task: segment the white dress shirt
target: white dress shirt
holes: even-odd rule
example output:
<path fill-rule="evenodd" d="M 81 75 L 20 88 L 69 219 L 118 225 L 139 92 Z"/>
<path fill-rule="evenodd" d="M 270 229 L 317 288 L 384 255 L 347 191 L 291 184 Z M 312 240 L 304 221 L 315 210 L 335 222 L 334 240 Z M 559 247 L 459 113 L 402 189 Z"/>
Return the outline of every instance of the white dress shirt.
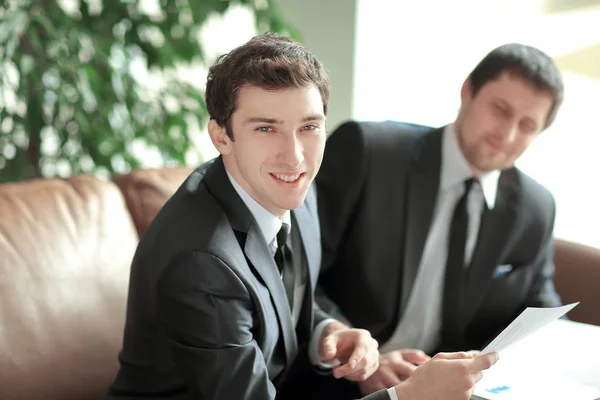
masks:
<path fill-rule="evenodd" d="M 448 125 L 444 130 L 442 139 L 440 185 L 432 218 L 432 223 L 426 240 L 417 274 L 407 305 L 392 336 L 380 348 L 381 353 L 404 348 L 417 348 L 431 354 L 440 344 L 441 338 L 443 300 L 446 260 L 448 252 L 449 234 L 454 208 L 464 192 L 464 181 L 474 176 L 472 171 L 464 157 L 457 142 L 453 125 Z M 500 171 L 493 171 L 478 178 L 480 183 L 473 185 L 467 199 L 467 209 L 469 220 L 465 252 L 465 264 L 468 265 L 473 253 L 478 235 L 481 215 L 484 209 L 484 202 L 490 210 L 494 208 Z"/>
<path fill-rule="evenodd" d="M 277 239 L 277 234 L 281 228 L 283 222 L 292 227 L 290 211 L 286 211 L 281 217 L 278 217 L 268 211 L 247 193 L 227 171 L 227 175 L 232 185 L 253 216 L 258 225 L 273 256 L 274 256 L 278 246 Z M 309 359 L 313 365 L 317 365 L 322 368 L 330 368 L 339 363 L 336 359 L 330 362 L 324 362 L 320 361 L 319 352 L 319 342 L 322 332 L 326 325 L 336 320 L 328 318 L 318 324 L 315 328 L 311 337 L 309 348 Z M 292 313 L 292 317 L 295 327 L 299 319 L 305 293 L 306 286 L 300 284 L 296 278 L 294 298 L 295 299 Z"/>

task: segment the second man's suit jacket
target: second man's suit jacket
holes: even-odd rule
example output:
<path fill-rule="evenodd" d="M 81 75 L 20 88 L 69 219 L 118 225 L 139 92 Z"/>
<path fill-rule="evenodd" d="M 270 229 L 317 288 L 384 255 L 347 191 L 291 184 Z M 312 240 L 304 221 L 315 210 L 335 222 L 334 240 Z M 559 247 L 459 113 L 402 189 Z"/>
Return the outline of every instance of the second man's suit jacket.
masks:
<path fill-rule="evenodd" d="M 414 283 L 431 222 L 439 185 L 442 134 L 443 128 L 437 129 L 415 125 L 389 121 L 385 122 L 347 122 L 337 129 L 327 141 L 323 165 L 316 179 L 322 236 L 323 260 L 318 292 L 319 301 L 325 310 L 357 327 L 368 329 L 380 343 L 386 342 L 393 333 L 406 306 Z M 501 172 L 495 207 L 491 210 L 485 209 L 464 292 L 455 294 L 463 296 L 465 306 L 460 310 L 443 307 L 443 318 L 462 321 L 450 337 L 442 337 L 439 350 L 451 351 L 476 349 L 480 348 L 528 306 L 552 306 L 561 305 L 553 284 L 554 271 L 552 241 L 555 207 L 553 198 L 547 190 L 515 167 Z"/>
<path fill-rule="evenodd" d="M 296 391 L 290 388 L 301 385 L 293 376 L 304 373 L 309 361 L 305 349 L 315 324 L 328 317 L 314 304 L 313 295 L 321 259 L 319 228 L 314 190 L 310 192 L 304 204 L 292 213 L 299 230 L 309 271 L 309 280 L 298 324 L 294 325 L 284 288 L 271 252 L 256 221 L 229 181 L 220 156 L 194 171 L 161 210 L 141 239 L 132 264 L 123 348 L 119 356 L 121 368 L 106 397 L 120 399 L 149 398 L 174 399 L 238 399 L 243 400 L 285 398 Z M 386 399 L 387 393 L 379 393 L 375 399 Z"/>

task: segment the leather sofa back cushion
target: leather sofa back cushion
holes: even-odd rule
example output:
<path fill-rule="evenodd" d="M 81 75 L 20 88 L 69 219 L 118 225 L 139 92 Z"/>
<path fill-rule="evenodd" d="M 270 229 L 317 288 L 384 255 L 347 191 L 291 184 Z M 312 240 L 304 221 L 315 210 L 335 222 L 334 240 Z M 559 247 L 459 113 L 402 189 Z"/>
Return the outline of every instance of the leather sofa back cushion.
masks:
<path fill-rule="evenodd" d="M 101 398 L 115 375 L 118 367 L 118 353 L 121 347 L 124 321 L 129 269 L 138 238 L 121 193 L 112 182 L 84 176 L 68 179 L 35 180 L 25 183 L 0 185 L 0 399 L 80 400 Z"/>
<path fill-rule="evenodd" d="M 135 170 L 126 175 L 115 175 L 113 179 L 123 192 L 128 207 L 139 235 L 141 237 L 157 214 L 160 209 L 192 172 L 194 168 L 184 167 L 167 167 L 169 168 L 155 169 Z"/>

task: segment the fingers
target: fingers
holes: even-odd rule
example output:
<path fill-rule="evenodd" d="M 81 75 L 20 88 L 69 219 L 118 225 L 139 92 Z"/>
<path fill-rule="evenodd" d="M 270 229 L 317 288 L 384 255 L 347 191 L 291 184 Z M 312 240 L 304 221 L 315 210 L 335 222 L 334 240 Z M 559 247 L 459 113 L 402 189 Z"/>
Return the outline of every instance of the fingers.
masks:
<path fill-rule="evenodd" d="M 494 352 L 483 355 L 478 355 L 473 358 L 473 362 L 471 363 L 470 368 L 472 372 L 476 372 L 488 369 L 497 362 L 499 356 L 497 352 Z"/>
<path fill-rule="evenodd" d="M 356 365 L 351 365 L 348 361 L 347 363 L 337 366 L 333 368 L 333 373 L 334 377 L 338 379 L 343 377 L 347 377 L 355 371 Z"/>
<path fill-rule="evenodd" d="M 338 337 L 335 335 L 329 335 L 324 338 L 321 343 L 320 354 L 321 360 L 328 361 L 332 359 L 337 355 L 337 351 Z"/>
<path fill-rule="evenodd" d="M 365 380 L 369 378 L 377 369 L 378 365 L 376 364 L 368 364 L 366 358 L 364 358 L 355 369 L 355 370 L 348 374 L 343 377 L 350 381 L 360 382 Z"/>
<path fill-rule="evenodd" d="M 415 349 L 405 349 L 400 351 L 401 354 L 404 360 L 414 364 L 422 364 L 432 359 L 426 353 L 421 350 Z"/>
<path fill-rule="evenodd" d="M 472 374 L 473 384 L 473 385 L 481 380 L 483 376 L 483 372 L 481 371 L 479 371 Z"/>
<path fill-rule="evenodd" d="M 380 389 L 385 388 L 389 388 L 398 384 L 402 381 L 398 375 L 386 368 L 380 368 L 377 372 L 379 377 L 379 381 L 382 386 Z"/>
<path fill-rule="evenodd" d="M 392 370 L 397 376 L 405 378 L 411 376 L 418 366 L 414 364 L 420 365 L 430 360 L 430 357 L 426 355 L 423 351 L 414 349 L 405 349 L 403 350 L 397 350 L 382 354 L 380 358 L 380 364 Z"/>
<path fill-rule="evenodd" d="M 498 360 L 498 353 L 479 355 L 467 352 L 457 352 L 455 353 L 440 353 L 435 355 L 432 360 L 417 368 L 413 376 L 403 383 L 396 387 L 396 393 L 405 396 L 399 398 L 458 399 L 469 399 L 473 392 L 475 384 L 483 378 L 483 370 L 490 368 Z"/>
<path fill-rule="evenodd" d="M 409 362 L 402 360 L 394 363 L 390 363 L 389 366 L 397 376 L 404 377 L 408 377 L 412 376 L 413 372 L 416 370 L 417 366 Z"/>
<path fill-rule="evenodd" d="M 448 353 L 440 352 L 442 353 L 438 353 L 432 358 L 437 359 L 453 360 L 466 359 L 470 359 L 476 357 L 476 355 L 468 352 L 456 352 Z"/>
<path fill-rule="evenodd" d="M 346 363 L 333 369 L 334 377 L 339 378 L 343 377 L 349 380 L 356 381 L 361 381 L 366 379 L 376 371 L 379 365 L 379 358 L 378 345 L 377 341 L 371 338 L 370 335 L 363 332 L 354 332 L 359 336 L 354 339 L 354 348 Z"/>
<path fill-rule="evenodd" d="M 358 343 L 355 347 L 353 351 L 346 364 L 350 369 L 350 370 L 354 370 L 360 362 L 364 359 L 366 354 L 369 349 L 369 344 Z"/>

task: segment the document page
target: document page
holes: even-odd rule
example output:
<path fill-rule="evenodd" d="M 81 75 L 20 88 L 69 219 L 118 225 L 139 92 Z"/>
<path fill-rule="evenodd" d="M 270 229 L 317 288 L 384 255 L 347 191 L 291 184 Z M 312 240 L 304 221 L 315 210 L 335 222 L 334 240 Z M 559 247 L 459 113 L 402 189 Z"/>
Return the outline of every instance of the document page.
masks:
<path fill-rule="evenodd" d="M 597 388 L 582 385 L 571 381 L 560 379 L 556 379 L 550 380 L 546 377 L 535 374 L 523 374 L 516 376 L 505 370 L 499 373 L 495 370 L 493 374 L 487 374 L 483 380 L 476 384 L 472 399 L 493 400 L 596 400 L 600 398 L 600 392 Z"/>
<path fill-rule="evenodd" d="M 545 308 L 540 308 L 528 307 L 481 352 L 483 354 L 502 350 L 528 336 L 539 329 L 560 318 L 580 303 L 578 302 L 559 307 Z"/>
<path fill-rule="evenodd" d="M 567 320 L 558 319 L 525 338 L 501 351 L 499 361 L 483 374 L 483 379 L 476 384 L 473 399 L 500 400 L 556 400 L 591 400 L 600 399 L 600 326 L 589 325 Z"/>

